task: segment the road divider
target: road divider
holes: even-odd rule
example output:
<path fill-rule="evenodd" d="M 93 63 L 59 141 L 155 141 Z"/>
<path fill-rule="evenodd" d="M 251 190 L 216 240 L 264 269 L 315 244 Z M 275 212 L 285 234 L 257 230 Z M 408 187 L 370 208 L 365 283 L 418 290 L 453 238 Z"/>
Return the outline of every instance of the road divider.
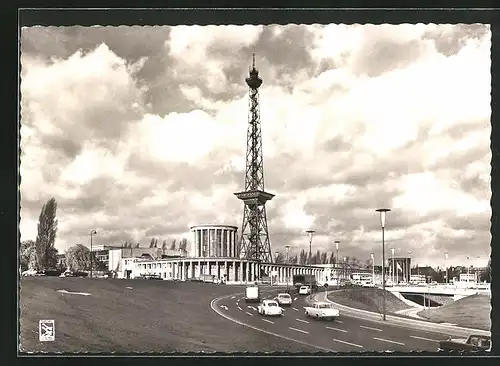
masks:
<path fill-rule="evenodd" d="M 306 334 L 308 334 L 308 332 L 303 330 L 298 329 L 293 327 L 287 327 L 291 330 L 292 330 Z"/>
<path fill-rule="evenodd" d="M 382 329 L 372 327 L 360 325 L 361 328 L 372 330 L 380 332 L 382 332 Z"/>
<path fill-rule="evenodd" d="M 416 339 L 425 340 L 427 341 L 439 343 L 441 341 L 437 340 L 423 337 L 415 336 L 410 335 L 410 337 Z"/>
<path fill-rule="evenodd" d="M 404 346 L 406 344 L 404 343 L 395 341 L 381 338 L 373 337 L 373 339 L 384 342 L 393 343 L 391 344 L 396 344 Z"/>
<path fill-rule="evenodd" d="M 274 322 L 267 319 L 263 319 L 261 320 L 271 324 L 274 324 Z"/>
<path fill-rule="evenodd" d="M 353 343 L 337 339 L 333 339 L 333 341 L 340 343 L 342 343 L 348 345 L 355 346 L 353 347 L 364 348 L 362 347 L 364 346 Z"/>
<path fill-rule="evenodd" d="M 341 332 L 346 333 L 349 331 L 343 329 L 332 327 L 327 326 L 324 328 L 337 331 Z"/>

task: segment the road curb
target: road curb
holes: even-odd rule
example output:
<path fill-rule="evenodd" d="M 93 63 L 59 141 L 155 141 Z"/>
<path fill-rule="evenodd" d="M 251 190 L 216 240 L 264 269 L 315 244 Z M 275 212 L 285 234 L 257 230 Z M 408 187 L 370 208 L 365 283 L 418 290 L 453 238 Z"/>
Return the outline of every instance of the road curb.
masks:
<path fill-rule="evenodd" d="M 473 333 L 474 334 L 490 336 L 492 332 L 483 330 L 477 329 L 454 326 L 426 321 L 415 319 L 411 319 L 394 315 L 386 315 L 386 321 L 383 320 L 381 314 L 364 310 L 354 308 L 336 303 L 328 298 L 324 292 L 323 294 L 326 301 L 331 303 L 347 314 L 352 314 L 358 317 L 362 316 L 365 320 L 369 320 L 380 323 L 386 323 L 412 329 L 424 330 L 432 332 L 447 333 L 455 336 L 466 337 Z M 307 302 L 312 300 L 306 299 Z"/>
<path fill-rule="evenodd" d="M 229 298 L 232 296 L 241 295 L 241 292 L 220 296 L 211 300 L 210 304 L 210 308 L 217 314 L 222 317 L 232 322 L 251 329 L 286 340 L 298 343 L 303 345 L 321 350 L 325 352 L 329 352 L 336 353 L 337 351 L 312 344 L 298 340 L 285 336 L 262 329 L 249 324 L 244 323 L 225 314 L 216 307 L 216 304 L 220 301 L 224 299 Z M 266 292 L 271 292 L 270 290 Z"/>

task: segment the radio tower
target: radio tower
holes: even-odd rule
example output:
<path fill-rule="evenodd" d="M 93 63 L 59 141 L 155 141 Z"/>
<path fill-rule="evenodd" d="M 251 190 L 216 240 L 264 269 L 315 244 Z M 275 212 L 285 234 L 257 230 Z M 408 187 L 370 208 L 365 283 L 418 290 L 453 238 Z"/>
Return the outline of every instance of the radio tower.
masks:
<path fill-rule="evenodd" d="M 244 202 L 244 209 L 241 233 L 239 241 L 239 254 L 240 258 L 254 259 L 260 262 L 272 263 L 273 259 L 272 255 L 266 215 L 265 203 L 275 196 L 264 191 L 264 179 L 262 145 L 262 137 L 261 132 L 258 89 L 261 85 L 263 81 L 259 76 L 258 71 L 255 67 L 255 55 L 254 53 L 252 66 L 246 79 L 246 83 L 249 87 L 249 106 L 246 159 L 245 188 L 243 192 L 235 193 L 236 197 Z"/>

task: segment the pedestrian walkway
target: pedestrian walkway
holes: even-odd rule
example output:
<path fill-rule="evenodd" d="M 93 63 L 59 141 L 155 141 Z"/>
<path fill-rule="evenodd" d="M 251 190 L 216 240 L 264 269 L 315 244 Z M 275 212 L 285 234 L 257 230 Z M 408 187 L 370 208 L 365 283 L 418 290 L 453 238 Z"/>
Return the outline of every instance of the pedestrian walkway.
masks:
<path fill-rule="evenodd" d="M 416 314 L 419 314 L 417 313 L 423 310 L 423 308 L 411 308 L 409 309 L 404 309 L 396 312 L 396 314 L 399 314 L 415 318 L 420 319 L 426 319 L 422 317 Z"/>

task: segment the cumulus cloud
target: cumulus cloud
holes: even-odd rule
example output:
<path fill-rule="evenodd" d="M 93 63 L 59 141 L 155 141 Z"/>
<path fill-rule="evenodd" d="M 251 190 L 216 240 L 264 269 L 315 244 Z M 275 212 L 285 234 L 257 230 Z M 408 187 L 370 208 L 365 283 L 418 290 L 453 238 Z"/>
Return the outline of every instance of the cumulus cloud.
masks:
<path fill-rule="evenodd" d="M 490 29 L 483 25 L 346 25 L 122 27 L 35 27 L 22 29 L 21 240 L 34 239 L 38 214 L 44 202 L 53 195 L 58 200 L 60 229 L 56 245 L 61 251 L 74 244 L 87 242 L 90 229 L 98 230 L 98 243 L 120 244 L 129 239 L 147 245 L 152 237 L 191 239 L 188 226 L 201 223 L 241 224 L 243 205 L 232 195 L 244 187 L 248 92 L 245 80 L 254 53 L 263 84 L 260 89 L 265 179 L 266 189 L 277 196 L 266 205 L 273 252 L 291 244 L 292 255 L 308 245 L 305 229 L 314 228 L 317 232 L 313 245 L 320 250 L 333 251 L 333 240 L 341 240 L 341 254 L 368 260 L 370 251 L 380 257 L 380 228 L 375 209 L 383 205 L 393 209 L 388 217 L 387 245 L 403 256 L 410 250 L 418 264 L 442 265 L 445 251 L 456 263 L 465 263 L 466 256 L 481 257 L 477 264 L 486 264 L 489 253 L 490 183 L 489 117 L 490 113 Z"/>

